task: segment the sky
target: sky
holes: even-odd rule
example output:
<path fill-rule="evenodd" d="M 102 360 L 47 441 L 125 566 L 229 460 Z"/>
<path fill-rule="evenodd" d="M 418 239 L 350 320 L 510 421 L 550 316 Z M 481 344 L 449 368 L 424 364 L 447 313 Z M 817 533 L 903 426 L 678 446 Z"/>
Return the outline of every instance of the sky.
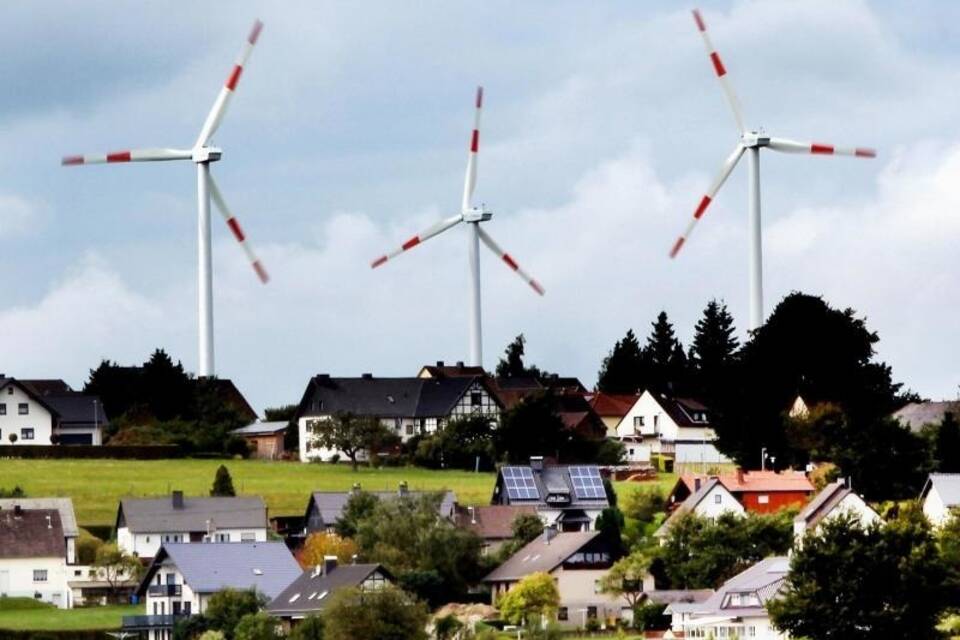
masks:
<path fill-rule="evenodd" d="M 738 166 L 676 261 L 666 255 L 723 160 L 737 142 L 737 132 L 687 7 L 674 2 L 468 1 L 418 2 L 5 3 L 0 9 L 2 75 L 0 153 L 0 265 L 6 275 L 0 298 L 0 371 L 21 378 L 62 377 L 78 389 L 101 359 L 139 364 L 160 346 L 194 372 L 197 364 L 196 177 L 189 161 L 61 168 L 61 155 L 153 146 L 190 147 L 255 17 L 266 24 L 214 143 L 224 152 L 211 171 L 273 279 L 261 286 L 219 216 L 213 218 L 216 374 L 233 379 L 256 408 L 297 402 L 312 374 L 413 376 L 421 364 L 467 359 L 467 230 L 458 226 L 374 271 L 369 261 L 440 218 L 458 214 L 476 85 L 486 88 L 476 202 L 495 212 L 484 228 L 545 286 L 541 299 L 488 251 L 482 255 L 484 364 L 491 368 L 514 335 L 526 335 L 528 362 L 593 384 L 603 357 L 628 328 L 645 337 L 658 311 L 667 311 L 685 345 L 707 301 L 725 300 L 744 339 L 747 320 L 746 166 Z M 792 290 L 821 295 L 833 306 L 854 309 L 880 337 L 877 352 L 906 386 L 929 398 L 955 398 L 960 390 L 958 331 L 960 125 L 955 113 L 960 91 L 960 5 L 929 0 L 909 3 L 856 0 L 706 1 L 700 6 L 750 126 L 784 138 L 877 148 L 876 160 L 761 154 L 766 312 Z"/>

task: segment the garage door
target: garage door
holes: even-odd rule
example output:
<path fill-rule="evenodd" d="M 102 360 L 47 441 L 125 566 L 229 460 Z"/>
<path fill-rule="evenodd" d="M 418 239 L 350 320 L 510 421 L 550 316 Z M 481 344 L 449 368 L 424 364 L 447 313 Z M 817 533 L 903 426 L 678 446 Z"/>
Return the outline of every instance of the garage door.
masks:
<path fill-rule="evenodd" d="M 60 436 L 59 443 L 63 445 L 92 445 L 92 434 L 61 434 Z"/>

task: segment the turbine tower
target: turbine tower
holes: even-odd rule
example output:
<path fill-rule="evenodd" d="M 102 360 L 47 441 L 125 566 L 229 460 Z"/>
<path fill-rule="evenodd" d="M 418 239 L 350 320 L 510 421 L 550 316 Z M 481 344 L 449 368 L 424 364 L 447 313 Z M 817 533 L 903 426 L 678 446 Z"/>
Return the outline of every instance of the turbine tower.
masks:
<path fill-rule="evenodd" d="M 69 166 L 92 164 L 181 160 L 190 160 L 196 164 L 197 172 L 198 219 L 198 319 L 199 323 L 198 346 L 198 377 L 215 376 L 213 324 L 212 262 L 210 211 L 211 198 L 246 255 L 258 277 L 265 284 L 268 280 L 268 274 L 248 242 L 239 222 L 229 209 L 210 171 L 210 164 L 221 159 L 223 150 L 208 144 L 221 122 L 237 86 L 245 65 L 262 30 L 262 22 L 256 21 L 205 121 L 196 141 L 191 149 L 157 148 L 119 151 L 106 154 L 67 156 L 62 159 L 62 165 Z"/>
<path fill-rule="evenodd" d="M 371 264 L 371 268 L 377 268 L 391 259 L 462 222 L 467 223 L 468 233 L 469 295 L 469 365 L 482 366 L 481 296 L 480 287 L 479 246 L 481 241 L 540 295 L 544 295 L 545 290 L 538 282 L 521 268 L 511 255 L 504 251 L 479 224 L 492 219 L 492 213 L 483 207 L 474 207 L 471 203 L 477 177 L 477 157 L 479 149 L 479 132 L 483 95 L 483 87 L 477 87 L 475 120 L 469 147 L 467 167 L 460 213 L 438 222 L 404 242 L 400 247 L 375 259 Z"/>
<path fill-rule="evenodd" d="M 705 23 L 699 11 L 694 9 L 693 18 L 702 37 L 714 70 L 729 103 L 740 134 L 740 139 L 733 151 L 723 163 L 719 172 L 698 205 L 689 224 L 673 245 L 669 255 L 674 258 L 689 238 L 691 233 L 742 156 L 747 152 L 748 158 L 749 237 L 750 244 L 749 263 L 749 286 L 750 304 L 749 327 L 751 331 L 758 329 L 763 323 L 761 211 L 759 166 L 761 147 L 781 152 L 820 155 L 839 155 L 873 159 L 877 155 L 874 149 L 854 147 L 837 147 L 830 144 L 799 142 L 782 138 L 771 137 L 756 130 L 746 130 L 738 100 L 727 77 L 727 72 L 709 37 Z"/>

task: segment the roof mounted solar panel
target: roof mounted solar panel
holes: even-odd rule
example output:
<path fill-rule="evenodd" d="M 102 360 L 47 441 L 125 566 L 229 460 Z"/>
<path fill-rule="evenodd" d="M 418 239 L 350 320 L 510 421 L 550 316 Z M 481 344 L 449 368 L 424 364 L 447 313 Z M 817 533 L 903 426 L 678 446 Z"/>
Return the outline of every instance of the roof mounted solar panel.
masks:
<path fill-rule="evenodd" d="M 533 476 L 532 470 L 528 467 L 504 467 L 501 472 L 508 497 L 512 500 L 540 500 L 540 494 Z"/>
<path fill-rule="evenodd" d="M 594 466 L 570 466 L 568 472 L 577 498 L 589 500 L 598 500 L 606 498 L 606 494 L 602 479 L 599 472 L 599 468 Z"/>

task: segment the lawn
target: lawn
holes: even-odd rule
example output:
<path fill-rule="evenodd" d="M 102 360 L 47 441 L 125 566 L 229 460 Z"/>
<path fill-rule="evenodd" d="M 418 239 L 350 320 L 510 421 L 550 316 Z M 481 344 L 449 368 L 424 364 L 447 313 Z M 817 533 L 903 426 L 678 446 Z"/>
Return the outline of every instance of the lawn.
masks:
<path fill-rule="evenodd" d="M 348 465 L 314 464 L 252 460 L 214 460 L 184 459 L 143 461 L 137 460 L 76 460 L 62 459 L 36 460 L 2 459 L 0 463 L 0 488 L 23 487 L 29 496 L 72 496 L 78 520 L 82 526 L 113 525 L 119 498 L 126 496 L 152 496 L 169 494 L 170 490 L 182 490 L 188 495 L 208 494 L 217 466 L 226 464 L 231 473 L 238 494 L 263 496 L 272 515 L 302 515 L 310 492 L 314 490 L 348 490 L 357 481 L 367 490 L 395 490 L 401 481 L 406 481 L 411 490 L 454 490 L 461 504 L 484 504 L 489 502 L 495 477 L 493 473 L 430 470 L 411 467 L 361 468 L 354 473 Z M 618 495 L 634 488 L 656 485 L 669 491 L 677 476 L 662 473 L 656 481 L 647 483 L 616 483 Z"/>
<path fill-rule="evenodd" d="M 66 610 L 49 607 L 22 609 L 6 609 L 0 606 L 0 629 L 39 631 L 115 630 L 120 628 L 122 617 L 126 615 L 142 615 L 145 609 L 141 604 L 70 609 Z"/>

